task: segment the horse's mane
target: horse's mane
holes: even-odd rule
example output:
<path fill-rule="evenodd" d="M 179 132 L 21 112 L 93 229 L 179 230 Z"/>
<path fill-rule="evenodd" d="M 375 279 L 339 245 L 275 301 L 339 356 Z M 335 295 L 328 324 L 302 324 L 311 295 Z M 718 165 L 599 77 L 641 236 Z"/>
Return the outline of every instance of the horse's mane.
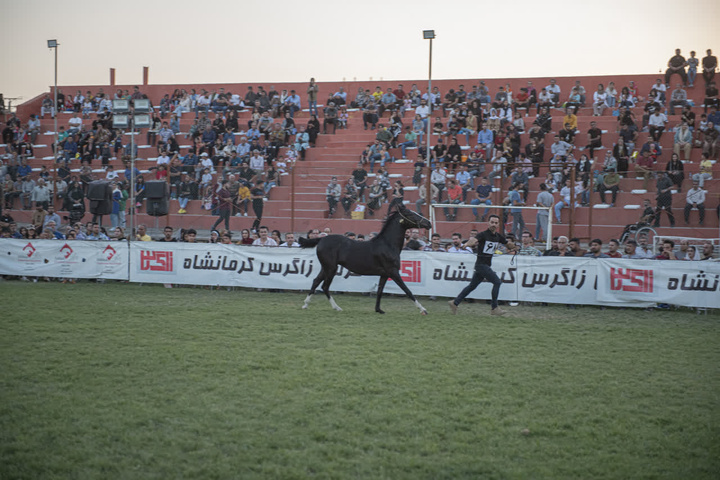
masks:
<path fill-rule="evenodd" d="M 376 238 L 382 235 L 385 233 L 391 223 L 395 221 L 398 216 L 400 215 L 397 209 L 395 209 L 390 214 L 384 221 L 380 231 Z"/>

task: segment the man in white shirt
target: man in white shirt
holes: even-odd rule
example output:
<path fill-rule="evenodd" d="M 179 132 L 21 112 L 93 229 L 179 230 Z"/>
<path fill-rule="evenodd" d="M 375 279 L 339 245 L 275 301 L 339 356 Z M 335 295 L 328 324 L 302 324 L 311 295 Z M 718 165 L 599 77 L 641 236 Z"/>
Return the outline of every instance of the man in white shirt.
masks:
<path fill-rule="evenodd" d="M 295 241 L 295 238 L 293 233 L 286 233 L 285 238 L 286 241 L 279 246 L 284 247 L 300 247 L 299 243 Z"/>
<path fill-rule="evenodd" d="M 550 84 L 545 87 L 546 91 L 547 92 L 552 95 L 552 100 L 554 104 L 558 104 L 561 91 L 560 87 L 556 84 L 556 80 L 554 79 L 550 79 Z"/>
<path fill-rule="evenodd" d="M 648 124 L 649 133 L 655 142 L 660 142 L 660 138 L 665 128 L 665 124 L 667 123 L 668 119 L 666 115 L 659 110 L 661 109 L 656 109 L 654 113 L 649 117 Z"/>
<path fill-rule="evenodd" d="M 69 135 L 75 135 L 79 133 L 82 127 L 83 122 L 81 118 L 79 117 L 77 113 L 74 113 L 72 117 L 68 121 L 68 131 L 67 129 Z"/>
<path fill-rule="evenodd" d="M 689 225 L 689 216 L 690 212 L 693 208 L 697 208 L 699 215 L 699 225 L 703 227 L 705 212 L 705 201 L 706 191 L 699 187 L 699 182 L 694 180 L 692 188 L 686 193 L 686 203 L 684 213 L 685 224 Z"/>
<path fill-rule="evenodd" d="M 268 236 L 268 226 L 259 226 L 258 233 L 259 237 L 253 242 L 252 246 L 278 246 L 275 240 Z"/>

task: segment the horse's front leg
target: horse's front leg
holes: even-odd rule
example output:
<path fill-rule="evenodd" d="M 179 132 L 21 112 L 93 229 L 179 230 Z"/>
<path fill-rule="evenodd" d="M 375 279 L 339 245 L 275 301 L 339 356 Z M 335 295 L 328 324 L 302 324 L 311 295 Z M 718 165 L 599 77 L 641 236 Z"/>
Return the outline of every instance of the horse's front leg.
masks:
<path fill-rule="evenodd" d="M 378 313 L 383 314 L 385 313 L 380 307 L 381 300 L 383 293 L 384 288 L 388 279 L 388 276 L 381 276 L 379 281 L 377 294 L 376 301 L 375 311 Z"/>
<path fill-rule="evenodd" d="M 303 304 L 302 309 L 306 309 L 308 308 L 313 295 L 314 295 L 319 284 L 325 279 L 324 270 L 322 270 L 314 280 L 311 288 Z"/>
<path fill-rule="evenodd" d="M 426 315 L 428 314 L 427 310 L 422 306 L 406 285 L 400 276 L 399 271 L 395 271 L 389 276 L 404 292 L 415 304 L 420 310 L 421 314 Z"/>

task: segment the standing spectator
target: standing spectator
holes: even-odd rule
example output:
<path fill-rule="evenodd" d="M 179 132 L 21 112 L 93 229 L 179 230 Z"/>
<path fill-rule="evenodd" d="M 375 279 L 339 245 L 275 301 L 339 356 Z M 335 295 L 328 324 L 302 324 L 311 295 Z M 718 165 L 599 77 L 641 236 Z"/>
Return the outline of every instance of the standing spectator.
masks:
<path fill-rule="evenodd" d="M 521 237 L 523 232 L 525 231 L 525 224 L 521 208 L 511 208 L 510 212 L 513 218 L 512 232 L 515 238 Z M 514 183 L 511 187 L 508 195 L 510 203 L 513 207 L 521 207 L 525 205 L 522 193 L 524 188 L 522 183 Z"/>
<path fill-rule="evenodd" d="M 50 203 L 51 199 L 51 193 L 45 182 L 42 178 L 39 178 L 36 185 L 32 190 L 31 195 L 31 201 L 37 206 L 41 206 L 45 210 L 47 209 Z"/>
<path fill-rule="evenodd" d="M 699 213 L 699 225 L 703 227 L 705 212 L 705 202 L 706 192 L 699 186 L 699 182 L 693 179 L 693 185 L 686 195 L 686 204 L 684 210 L 684 216 L 685 224 L 689 225 L 689 217 L 691 209 L 697 209 Z"/>
<path fill-rule="evenodd" d="M 416 209 L 418 213 L 422 214 L 421 207 L 428 202 L 427 195 L 427 185 L 423 182 L 418 188 L 419 199 L 416 202 Z M 437 198 L 438 190 L 436 185 L 431 183 L 431 189 L 430 204 L 436 203 L 435 199 Z"/>
<path fill-rule="evenodd" d="M 403 183 L 399 180 L 397 180 L 394 185 L 393 188 L 392 198 L 389 204 L 388 211 L 388 216 L 392 211 L 393 207 L 399 208 L 403 205 L 404 197 L 404 187 Z"/>
<path fill-rule="evenodd" d="M 307 90 L 309 111 L 309 115 L 310 114 L 320 115 L 317 108 L 317 101 L 319 90 L 319 85 L 315 82 L 315 78 L 311 78 Z"/>
<path fill-rule="evenodd" d="M 230 231 L 230 226 L 229 222 L 232 209 L 232 195 L 228 189 L 229 181 L 223 181 L 221 188 L 217 193 L 218 202 L 218 214 L 219 216 L 211 228 L 211 230 L 215 230 L 220 223 L 224 221 L 226 230 Z"/>
<path fill-rule="evenodd" d="M 552 194 L 548 190 L 548 186 L 544 183 L 539 184 L 540 192 L 537 197 L 535 205 L 539 207 L 543 207 L 545 208 L 537 211 L 536 218 L 536 223 L 535 238 L 541 241 L 540 231 L 546 236 L 548 231 L 548 222 L 549 212 L 547 209 L 552 208 L 554 201 Z"/>
<path fill-rule="evenodd" d="M 253 231 L 257 232 L 261 222 L 263 213 L 264 205 L 264 180 L 258 179 L 255 183 L 255 187 L 251 191 L 251 196 L 250 197 L 252 201 L 253 210 L 256 216 L 256 218 L 253 223 L 252 228 Z"/>
<path fill-rule="evenodd" d="M 669 219 L 671 227 L 674 227 L 675 221 L 672 209 L 672 194 L 673 184 L 672 182 L 665 172 L 661 172 L 657 181 L 657 203 L 655 213 L 654 227 L 658 228 L 660 225 L 661 212 L 665 211 Z"/>

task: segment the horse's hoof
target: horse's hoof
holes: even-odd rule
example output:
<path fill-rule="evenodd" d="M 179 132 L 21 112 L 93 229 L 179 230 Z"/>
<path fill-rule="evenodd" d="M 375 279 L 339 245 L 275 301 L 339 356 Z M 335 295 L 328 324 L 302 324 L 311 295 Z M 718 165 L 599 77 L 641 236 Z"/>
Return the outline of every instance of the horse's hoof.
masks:
<path fill-rule="evenodd" d="M 304 305 L 300 308 L 305 309 L 309 308 L 308 307 L 308 305 L 306 304 L 302 304 Z"/>
<path fill-rule="evenodd" d="M 376 312 L 380 314 L 384 314 L 385 312 L 381 309 L 376 309 Z"/>
<path fill-rule="evenodd" d="M 335 310 L 339 312 L 343 310 L 342 309 L 341 307 L 335 307 Z"/>
<path fill-rule="evenodd" d="M 428 315 L 428 311 L 426 310 L 422 310 L 421 313 L 423 315 Z"/>

